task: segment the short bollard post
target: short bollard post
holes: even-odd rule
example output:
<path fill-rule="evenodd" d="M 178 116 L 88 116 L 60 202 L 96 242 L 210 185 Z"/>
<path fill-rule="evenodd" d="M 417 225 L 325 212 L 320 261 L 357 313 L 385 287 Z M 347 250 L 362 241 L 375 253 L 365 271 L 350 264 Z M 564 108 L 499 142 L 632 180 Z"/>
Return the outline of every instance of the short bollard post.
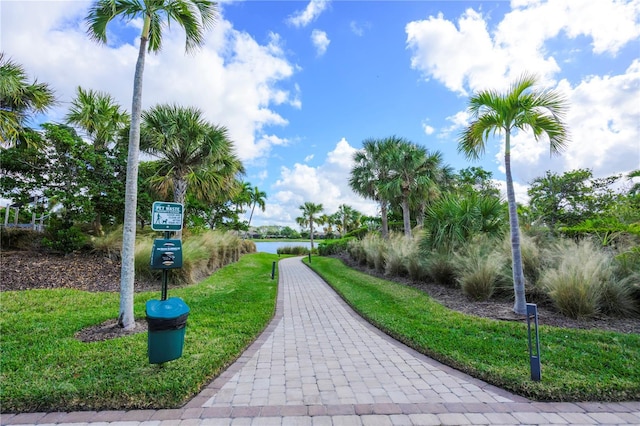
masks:
<path fill-rule="evenodd" d="M 311 263 L 311 253 L 310 251 L 308 255 L 309 263 Z"/>
<path fill-rule="evenodd" d="M 529 347 L 531 378 L 534 381 L 541 381 L 541 376 L 540 347 L 538 328 L 538 318 L 537 305 L 529 303 L 526 305 L 527 311 L 528 339 Z M 532 320 L 534 325 L 534 336 L 532 336 Z M 533 338 L 535 338 L 535 342 L 533 342 Z"/>
<path fill-rule="evenodd" d="M 275 260 L 272 264 L 271 280 L 272 279 L 274 279 L 275 275 L 276 263 Z"/>

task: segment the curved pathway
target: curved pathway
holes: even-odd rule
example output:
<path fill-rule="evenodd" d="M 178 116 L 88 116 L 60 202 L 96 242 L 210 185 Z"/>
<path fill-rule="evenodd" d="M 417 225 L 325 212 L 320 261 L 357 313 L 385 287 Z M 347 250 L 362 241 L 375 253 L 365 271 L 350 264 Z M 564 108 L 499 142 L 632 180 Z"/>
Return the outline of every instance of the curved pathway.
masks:
<path fill-rule="evenodd" d="M 276 316 L 262 335 L 234 364 L 182 409 L 60 413 L 34 413 L 2 416 L 1 424 L 33 424 L 76 423 L 118 426 L 225 425 L 413 425 L 519 424 L 536 425 L 561 424 L 640 424 L 640 402 L 606 404 L 594 403 L 537 403 L 509 393 L 447 367 L 395 341 L 367 323 L 351 310 L 327 284 L 301 262 L 301 258 L 289 258 L 279 262 L 279 292 Z"/>

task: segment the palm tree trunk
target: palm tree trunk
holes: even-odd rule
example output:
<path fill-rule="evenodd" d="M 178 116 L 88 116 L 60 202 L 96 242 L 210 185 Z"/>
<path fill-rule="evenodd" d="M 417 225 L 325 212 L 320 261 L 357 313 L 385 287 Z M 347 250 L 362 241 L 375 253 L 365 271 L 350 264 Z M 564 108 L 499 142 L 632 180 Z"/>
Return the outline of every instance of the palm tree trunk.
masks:
<path fill-rule="evenodd" d="M 310 240 L 311 250 L 312 252 L 314 247 L 313 238 L 313 220 L 310 219 Z"/>
<path fill-rule="evenodd" d="M 387 240 L 389 232 L 388 227 L 387 206 L 387 205 L 386 201 L 382 200 L 380 201 L 381 215 L 381 228 L 382 226 L 381 233 L 383 238 Z"/>
<path fill-rule="evenodd" d="M 174 179 L 174 202 L 182 204 L 184 206 L 186 196 L 187 188 L 187 182 L 183 176 L 176 176 Z M 182 239 L 182 231 L 176 231 L 174 235 L 175 239 Z M 184 213 L 184 207 L 183 210 L 183 223 L 186 216 Z"/>
<path fill-rule="evenodd" d="M 412 233 L 410 221 L 410 211 L 409 206 L 408 197 L 404 197 L 402 202 L 403 218 L 404 232 L 406 237 L 411 237 Z"/>
<path fill-rule="evenodd" d="M 506 135 L 505 148 L 505 163 L 506 175 L 507 195 L 511 238 L 512 260 L 512 268 L 514 284 L 515 303 L 514 304 L 514 313 L 522 315 L 526 315 L 526 308 L 525 285 L 524 275 L 522 263 L 519 226 L 518 221 L 516 201 L 510 164 L 510 133 L 507 129 Z"/>
<path fill-rule="evenodd" d="M 140 131 L 142 104 L 142 91 L 143 75 L 147 42 L 147 35 L 150 19 L 146 17 L 140 44 L 139 53 L 135 70 L 133 92 L 131 122 L 128 150 L 125 195 L 125 210 L 124 214 L 121 272 L 120 307 L 118 325 L 127 330 L 135 328 L 134 305 L 135 249 L 136 231 L 137 188 L 139 153 Z"/>
<path fill-rule="evenodd" d="M 250 226 L 254 212 L 256 204 L 256 202 L 255 201 L 252 205 L 252 207 L 249 220 L 248 223 L 247 231 L 246 231 L 244 236 L 243 239 L 245 239 L 247 238 Z"/>

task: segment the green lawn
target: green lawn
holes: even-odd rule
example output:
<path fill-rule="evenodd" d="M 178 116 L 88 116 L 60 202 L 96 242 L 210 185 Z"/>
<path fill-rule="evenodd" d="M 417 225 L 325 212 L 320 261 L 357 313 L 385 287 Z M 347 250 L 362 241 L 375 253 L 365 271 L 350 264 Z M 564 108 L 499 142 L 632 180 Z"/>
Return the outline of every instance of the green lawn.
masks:
<path fill-rule="evenodd" d="M 470 316 L 447 309 L 419 290 L 400 284 L 375 278 L 346 267 L 339 259 L 314 256 L 311 266 L 357 311 L 379 328 L 415 349 L 440 361 L 488 382 L 526 397 L 541 400 L 570 401 L 609 401 L 640 400 L 640 335 L 609 332 L 566 329 L 544 326 L 540 326 L 542 382 L 532 382 L 530 378 L 526 323 L 499 321 Z"/>
<path fill-rule="evenodd" d="M 76 332 L 88 326 L 99 324 L 118 315 L 119 295 L 111 293 L 93 293 L 71 290 L 37 290 L 0 293 L 0 405 L 4 412 L 58 411 L 179 407 L 235 360 L 266 326 L 274 315 L 278 279 L 271 280 L 272 262 L 279 260 L 276 255 L 260 253 L 243 256 L 239 261 L 220 270 L 199 284 L 177 289 L 169 289 L 169 297 L 181 297 L 191 309 L 187 325 L 183 357 L 161 365 L 149 364 L 147 356 L 147 333 L 99 342 L 83 343 L 73 338 Z M 135 312 L 137 318 L 144 318 L 145 301 L 161 297 L 158 291 L 135 294 Z"/>

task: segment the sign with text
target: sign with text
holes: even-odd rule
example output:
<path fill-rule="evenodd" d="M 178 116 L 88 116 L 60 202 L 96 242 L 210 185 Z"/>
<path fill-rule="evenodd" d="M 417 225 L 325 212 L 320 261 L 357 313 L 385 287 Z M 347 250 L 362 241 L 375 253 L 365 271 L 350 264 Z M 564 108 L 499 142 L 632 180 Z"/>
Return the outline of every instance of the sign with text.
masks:
<path fill-rule="evenodd" d="M 168 269 L 181 268 L 183 263 L 182 258 L 182 249 L 181 240 L 175 239 L 155 239 L 153 244 L 151 258 L 151 269 Z"/>
<path fill-rule="evenodd" d="M 183 215 L 183 206 L 181 203 L 161 202 L 155 201 L 152 206 L 152 217 L 151 226 L 154 231 L 182 231 Z"/>

